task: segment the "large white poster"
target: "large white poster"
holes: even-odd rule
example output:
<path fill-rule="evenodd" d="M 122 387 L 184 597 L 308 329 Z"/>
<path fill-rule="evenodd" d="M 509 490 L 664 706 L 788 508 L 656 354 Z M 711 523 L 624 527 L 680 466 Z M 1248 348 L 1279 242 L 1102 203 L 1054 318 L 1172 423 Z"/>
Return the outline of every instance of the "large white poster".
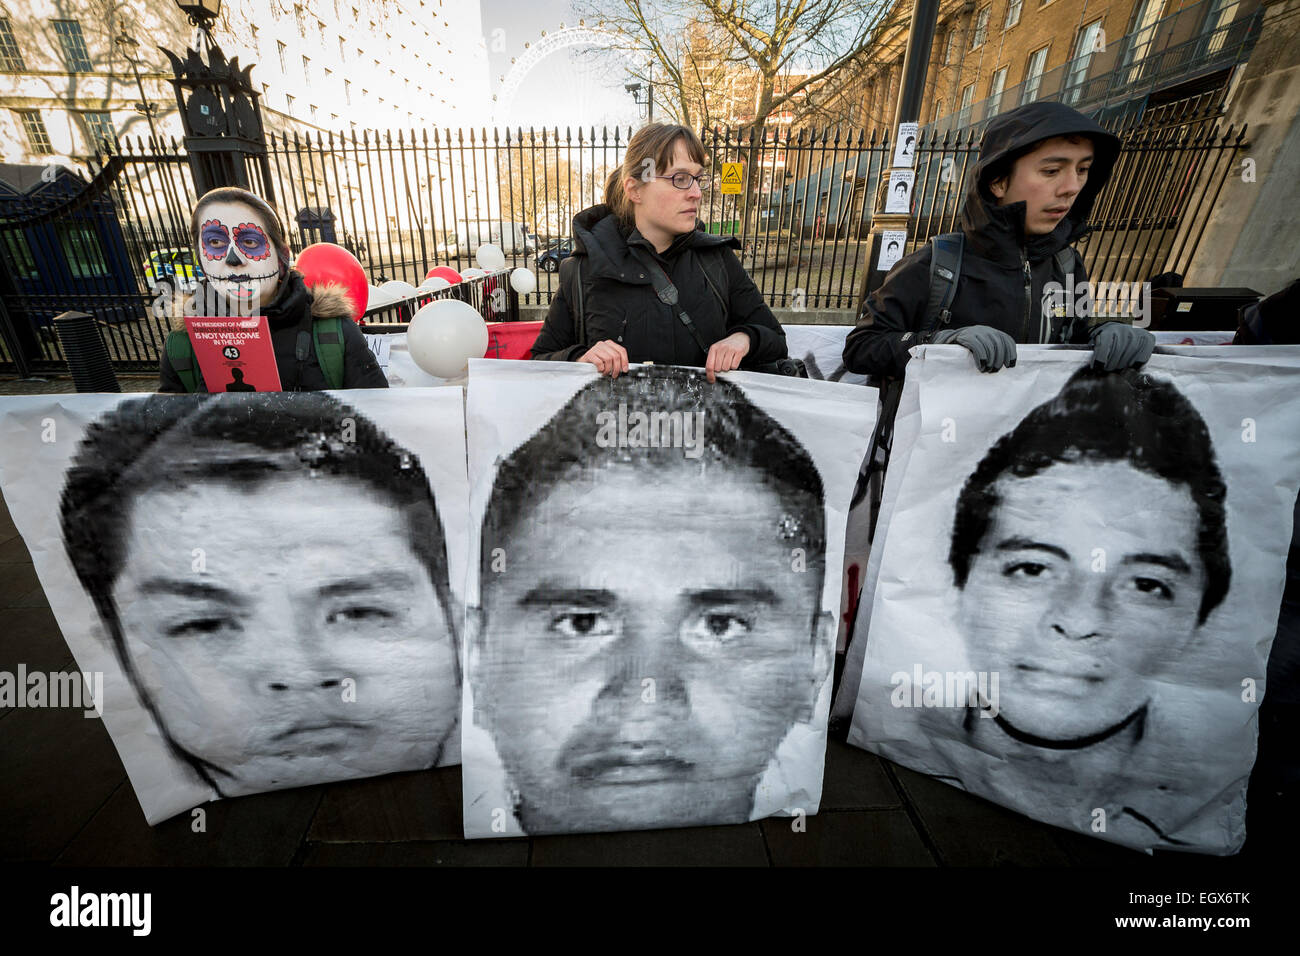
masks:
<path fill-rule="evenodd" d="M 976 373 L 964 349 L 932 347 L 916 350 L 897 436 L 911 451 L 892 464 L 883 515 L 887 522 L 849 741 L 1041 820 L 1128 845 L 1230 854 L 1243 843 L 1245 784 L 1256 754 L 1257 716 L 1269 646 L 1275 631 L 1300 470 L 1300 368 L 1251 355 L 1249 362 L 1157 354 L 1142 370 L 1108 374 L 1088 370 L 1089 352 L 1022 349 L 1017 366 L 989 376 Z"/>
<path fill-rule="evenodd" d="M 470 604 L 463 744 L 466 836 L 473 837 L 684 826 L 748 821 L 779 813 L 814 813 L 819 806 L 846 515 L 874 418 L 874 390 L 756 373 L 731 373 L 710 384 L 701 369 L 638 366 L 613 381 L 580 364 L 472 361 L 468 400 L 474 568 L 466 587 Z"/>
<path fill-rule="evenodd" d="M 24 396 L 0 399 L 0 484 L 64 636 L 82 671 L 102 675 L 101 713 L 148 820 L 152 824 L 213 798 L 459 762 L 460 640 L 463 623 L 467 487 L 462 390 L 456 389 L 265 394 Z"/>

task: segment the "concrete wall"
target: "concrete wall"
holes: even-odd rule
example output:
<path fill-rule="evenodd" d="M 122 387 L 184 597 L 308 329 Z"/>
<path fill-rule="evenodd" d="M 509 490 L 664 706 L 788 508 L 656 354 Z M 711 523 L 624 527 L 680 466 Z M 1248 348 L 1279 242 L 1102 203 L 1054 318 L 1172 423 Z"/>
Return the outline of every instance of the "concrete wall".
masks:
<path fill-rule="evenodd" d="M 1241 163 L 1229 174 L 1184 281 L 1187 286 L 1248 286 L 1268 295 L 1300 275 L 1300 117 L 1300 0 L 1273 0 L 1267 4 L 1260 39 L 1227 104 L 1226 124 L 1247 124 L 1248 147 L 1241 156 L 1254 160 L 1254 182 L 1244 181 Z"/>

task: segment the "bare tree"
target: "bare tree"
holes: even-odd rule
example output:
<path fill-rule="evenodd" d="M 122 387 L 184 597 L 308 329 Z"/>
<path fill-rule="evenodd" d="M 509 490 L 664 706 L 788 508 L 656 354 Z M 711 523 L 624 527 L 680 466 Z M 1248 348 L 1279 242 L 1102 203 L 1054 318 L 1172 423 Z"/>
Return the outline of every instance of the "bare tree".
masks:
<path fill-rule="evenodd" d="M 791 112 L 796 120 L 824 109 L 852 82 L 871 45 L 874 27 L 888 10 L 889 0 L 577 0 L 574 6 L 620 40 L 616 52 L 646 62 L 649 67 L 636 79 L 655 82 L 656 105 L 666 107 L 665 112 L 692 126 L 718 114 L 710 105 L 721 97 L 716 82 L 719 69 L 746 79 L 753 94 L 753 108 L 743 113 L 743 125 L 753 132 L 762 128 L 773 113 Z"/>

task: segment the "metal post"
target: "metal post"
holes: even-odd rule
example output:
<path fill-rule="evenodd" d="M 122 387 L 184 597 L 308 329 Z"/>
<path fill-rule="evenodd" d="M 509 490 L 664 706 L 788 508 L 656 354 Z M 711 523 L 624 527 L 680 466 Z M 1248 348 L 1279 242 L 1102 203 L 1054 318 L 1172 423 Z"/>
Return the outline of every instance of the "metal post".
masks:
<path fill-rule="evenodd" d="M 928 66 L 936 27 L 940 0 L 914 0 L 912 17 L 893 129 L 896 130 L 900 123 L 918 121 L 925 89 Z"/>
<path fill-rule="evenodd" d="M 927 74 L 938 14 L 939 0 L 914 0 L 913 10 L 893 126 L 888 131 L 887 146 L 890 157 L 900 123 L 919 121 Z M 871 237 L 863 270 L 862 299 L 881 285 L 887 272 L 875 268 L 885 230 L 906 230 L 910 214 L 884 214 L 887 190 L 878 189 L 876 209 L 872 222 Z M 881 179 L 887 182 L 887 167 L 882 164 Z"/>

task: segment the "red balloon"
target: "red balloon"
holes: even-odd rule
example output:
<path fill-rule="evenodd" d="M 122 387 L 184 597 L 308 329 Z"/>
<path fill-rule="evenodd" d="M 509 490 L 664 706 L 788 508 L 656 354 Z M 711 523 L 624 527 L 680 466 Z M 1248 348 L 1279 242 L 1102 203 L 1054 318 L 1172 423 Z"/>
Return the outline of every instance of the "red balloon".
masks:
<path fill-rule="evenodd" d="M 310 288 L 327 283 L 339 285 L 344 289 L 353 305 L 352 318 L 355 322 L 360 322 L 368 301 L 368 282 L 364 271 L 358 260 L 347 249 L 332 243 L 316 243 L 305 248 L 296 260 L 295 269 L 303 275 L 305 284 Z"/>
<path fill-rule="evenodd" d="M 447 266 L 438 266 L 430 269 L 426 274 L 426 278 L 439 277 L 446 279 L 452 285 L 462 282 L 462 276 L 455 270 Z"/>

